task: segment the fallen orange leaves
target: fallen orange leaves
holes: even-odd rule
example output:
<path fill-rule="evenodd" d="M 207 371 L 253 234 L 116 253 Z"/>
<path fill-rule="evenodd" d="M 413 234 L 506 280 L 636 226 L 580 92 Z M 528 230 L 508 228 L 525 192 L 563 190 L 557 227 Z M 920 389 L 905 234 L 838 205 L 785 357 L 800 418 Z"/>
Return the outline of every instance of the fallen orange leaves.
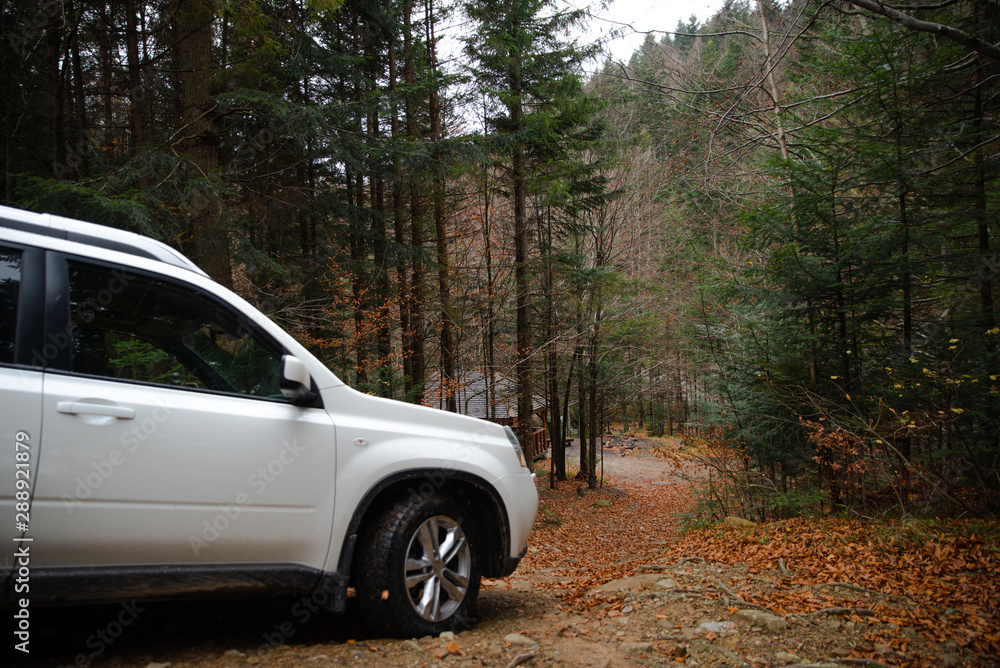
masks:
<path fill-rule="evenodd" d="M 943 521 L 864 522 L 844 519 L 802 518 L 744 528 L 713 526 L 681 533 L 679 513 L 690 509 L 693 502 L 689 484 L 632 486 L 626 494 L 612 487 L 579 494 L 580 481 L 561 481 L 558 491 L 546 489 L 546 478 L 540 477 L 540 513 L 522 569 L 547 574 L 533 585 L 571 590 L 562 597 L 568 606 L 587 609 L 602 617 L 621 613 L 622 597 L 614 594 L 583 595 L 597 585 L 635 573 L 639 565 L 660 564 L 671 567 L 684 557 L 698 557 L 721 564 L 746 564 L 749 573 L 773 577 L 774 584 L 753 595 L 732 588 L 746 601 L 785 615 L 805 614 L 835 607 L 862 609 L 847 618 L 866 618 L 908 628 L 936 643 L 952 641 L 988 659 L 1000 659 L 1000 550 L 997 546 L 1000 522 Z M 872 641 L 894 646 L 901 640 L 890 628 L 872 633 Z M 783 559 L 791 575 L 781 576 L 778 559 Z M 611 505 L 595 506 L 596 499 L 607 500 Z"/>
<path fill-rule="evenodd" d="M 1000 523 L 941 521 L 930 523 L 878 523 L 838 519 L 800 518 L 746 529 L 710 528 L 691 531 L 669 546 L 664 555 L 669 559 L 694 554 L 722 564 L 745 563 L 754 574 L 776 571 L 778 558 L 784 559 L 793 576 L 781 579 L 783 587 L 751 599 L 756 604 L 793 613 L 809 613 L 829 604 L 834 597 L 812 595 L 803 587 L 858 587 L 855 593 L 882 601 L 868 604 L 882 620 L 903 627 L 911 627 L 926 638 L 941 641 L 953 640 L 984 655 L 1000 657 L 998 602 L 1000 598 L 1000 552 L 996 544 Z M 740 547 L 749 537 L 762 547 L 751 551 Z"/>

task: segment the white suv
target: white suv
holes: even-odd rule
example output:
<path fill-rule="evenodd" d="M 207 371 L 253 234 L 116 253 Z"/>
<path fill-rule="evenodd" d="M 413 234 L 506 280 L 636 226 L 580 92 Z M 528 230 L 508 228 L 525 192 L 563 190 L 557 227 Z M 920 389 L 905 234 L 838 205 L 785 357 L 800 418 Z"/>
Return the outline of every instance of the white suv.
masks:
<path fill-rule="evenodd" d="M 149 238 L 98 225 L 0 206 L 0 546 L 2 602 L 27 619 L 31 604 L 273 593 L 309 594 L 332 611 L 344 611 L 348 588 L 354 587 L 367 623 L 378 633 L 416 635 L 461 629 L 470 622 L 481 578 L 511 574 L 524 554 L 538 504 L 532 475 L 512 430 L 485 421 L 362 394 L 350 388 L 279 327 L 171 248 Z"/>

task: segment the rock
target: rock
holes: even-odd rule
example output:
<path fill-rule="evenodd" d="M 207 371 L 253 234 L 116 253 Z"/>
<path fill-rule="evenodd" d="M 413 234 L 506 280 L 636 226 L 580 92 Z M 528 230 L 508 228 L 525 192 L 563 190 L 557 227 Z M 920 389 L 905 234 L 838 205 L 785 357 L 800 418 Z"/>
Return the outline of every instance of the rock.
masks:
<path fill-rule="evenodd" d="M 592 589 L 591 592 L 605 592 L 610 593 L 628 591 L 639 591 L 648 588 L 662 578 L 659 574 L 651 573 L 646 573 L 622 578 L 605 583 Z"/>
<path fill-rule="evenodd" d="M 149 662 L 145 668 L 168 668 L 172 664 L 169 662 Z"/>
<path fill-rule="evenodd" d="M 612 506 L 611 502 L 605 499 L 597 499 L 592 505 L 596 507 L 600 507 L 609 508 Z"/>
<path fill-rule="evenodd" d="M 791 664 L 800 662 L 800 657 L 792 653 L 783 651 L 775 652 L 774 660 L 782 664 Z"/>
<path fill-rule="evenodd" d="M 728 516 L 724 519 L 723 524 L 730 527 L 743 528 L 753 527 L 757 525 L 753 522 L 740 517 Z"/>
<path fill-rule="evenodd" d="M 403 642 L 402 645 L 404 649 L 416 652 L 424 652 L 424 647 L 420 643 L 413 639 L 410 639 Z"/>
<path fill-rule="evenodd" d="M 244 657 L 247 655 L 239 650 L 234 649 L 230 649 L 225 652 L 225 656 Z"/>
<path fill-rule="evenodd" d="M 736 611 L 735 616 L 745 620 L 756 626 L 762 627 L 772 632 L 779 632 L 787 630 L 787 623 L 784 618 L 772 614 L 757 610 L 747 609 Z"/>
<path fill-rule="evenodd" d="M 527 647 L 534 647 L 538 645 L 537 641 L 531 638 L 518 633 L 512 633 L 504 637 L 504 642 L 512 646 Z"/>
<path fill-rule="evenodd" d="M 449 641 L 454 641 L 457 637 L 455 633 L 450 631 L 443 631 L 438 637 L 442 640 Z"/>
<path fill-rule="evenodd" d="M 734 622 L 724 621 L 720 621 L 716 622 L 703 622 L 697 629 L 698 632 L 707 634 L 708 633 L 715 633 L 719 635 L 724 635 L 731 634 L 736 632 L 736 625 Z"/>
<path fill-rule="evenodd" d="M 619 648 L 628 653 L 634 653 L 647 652 L 653 649 L 652 643 L 648 642 L 622 642 Z"/>
<path fill-rule="evenodd" d="M 659 589 L 666 590 L 674 589 L 678 588 L 678 584 L 675 579 L 669 578 L 663 578 L 655 583 L 655 587 Z"/>

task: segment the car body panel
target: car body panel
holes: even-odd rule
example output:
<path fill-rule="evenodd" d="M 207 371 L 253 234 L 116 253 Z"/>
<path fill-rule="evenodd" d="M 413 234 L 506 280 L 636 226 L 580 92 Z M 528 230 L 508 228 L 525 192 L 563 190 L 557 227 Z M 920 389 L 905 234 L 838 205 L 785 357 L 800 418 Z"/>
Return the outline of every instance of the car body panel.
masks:
<path fill-rule="evenodd" d="M 529 517 L 531 526 L 537 510 L 537 495 L 531 473 L 522 467 L 501 426 L 474 418 L 442 412 L 436 409 L 371 397 L 344 386 L 323 391 L 323 403 L 335 412 L 340 450 L 339 467 L 338 506 L 345 508 L 356 508 L 368 491 L 385 479 L 400 471 L 414 470 L 430 472 L 413 480 L 408 484 L 415 492 L 425 494 L 435 491 L 447 483 L 449 474 L 459 472 L 480 480 L 491 487 L 507 508 L 519 508 L 518 517 Z M 349 515 L 337 515 L 326 571 L 335 571 L 343 541 L 348 535 Z M 527 535 L 519 518 L 517 529 L 510 537 L 510 557 L 517 557 L 525 548 Z M 499 477 L 497 471 L 513 472 Z"/>
<path fill-rule="evenodd" d="M 4 523 L 1 535 L 6 537 L 5 544 L 9 546 L 14 544 L 12 540 L 25 535 L 25 531 L 17 528 L 21 525 L 34 528 L 33 517 L 24 507 L 15 505 L 23 502 L 15 496 L 22 486 L 18 481 L 25 480 L 29 496 L 36 482 L 40 455 L 42 412 L 42 372 L 33 370 L 0 367 L 0 408 L 12 418 L 0 421 L 0 435 L 3 445 L 0 449 L 0 520 Z M 10 557 L 14 550 L 5 550 L 0 560 L 7 567 L 13 566 Z"/>
<path fill-rule="evenodd" d="M 296 407 L 285 403 L 53 373 L 47 373 L 45 382 L 43 426 L 44 444 L 33 505 L 37 566 L 104 566 L 130 564 L 241 563 L 249 561 L 301 563 L 321 568 L 327 556 L 321 539 L 329 534 L 333 519 L 336 472 L 336 442 L 331 420 L 325 410 Z M 131 419 L 92 412 L 66 413 L 65 403 L 115 407 L 135 412 Z"/>

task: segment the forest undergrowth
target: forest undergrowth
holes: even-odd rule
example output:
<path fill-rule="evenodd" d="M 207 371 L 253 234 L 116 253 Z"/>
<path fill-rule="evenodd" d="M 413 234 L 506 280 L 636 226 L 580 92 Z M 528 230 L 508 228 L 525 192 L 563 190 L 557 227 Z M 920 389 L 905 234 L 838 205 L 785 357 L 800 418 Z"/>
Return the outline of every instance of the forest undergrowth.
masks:
<path fill-rule="evenodd" d="M 695 465 L 698 456 L 672 446 L 653 449 L 677 462 L 676 474 L 648 481 L 602 479 L 602 489 L 589 490 L 573 477 L 548 489 L 548 462 L 539 462 L 540 510 L 532 542 L 537 547 L 522 564 L 530 573 L 552 573 L 550 580 L 531 578 L 538 587 L 566 588 L 566 576 L 573 576 L 572 588 L 561 595 L 568 609 L 581 612 L 602 604 L 606 615 L 608 599 L 590 595 L 597 584 L 645 571 L 667 570 L 687 561 L 739 567 L 746 577 L 710 586 L 705 595 L 725 602 L 730 613 L 747 608 L 763 610 L 807 625 L 828 617 L 865 624 L 867 645 L 856 653 L 857 664 L 878 665 L 874 648 L 891 648 L 908 659 L 893 665 L 941 665 L 941 653 L 958 650 L 987 666 L 1000 662 L 1000 618 L 995 601 L 1000 600 L 1000 523 L 995 520 L 862 520 L 830 516 L 798 517 L 764 523 L 730 519 L 716 523 L 691 523 L 693 509 L 709 480 Z M 585 571 L 573 567 L 587 563 Z"/>

